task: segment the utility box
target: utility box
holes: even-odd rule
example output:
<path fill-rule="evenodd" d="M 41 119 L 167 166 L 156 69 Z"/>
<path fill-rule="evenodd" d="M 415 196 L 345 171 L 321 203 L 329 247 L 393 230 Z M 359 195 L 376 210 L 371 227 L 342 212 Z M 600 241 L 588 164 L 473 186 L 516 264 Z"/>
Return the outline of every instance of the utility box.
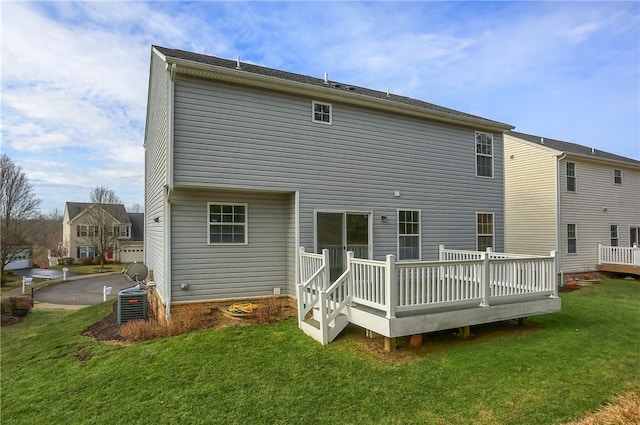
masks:
<path fill-rule="evenodd" d="M 117 323 L 120 324 L 133 320 L 145 320 L 148 316 L 148 311 L 147 292 L 136 285 L 136 286 L 119 291 L 118 296 Z"/>

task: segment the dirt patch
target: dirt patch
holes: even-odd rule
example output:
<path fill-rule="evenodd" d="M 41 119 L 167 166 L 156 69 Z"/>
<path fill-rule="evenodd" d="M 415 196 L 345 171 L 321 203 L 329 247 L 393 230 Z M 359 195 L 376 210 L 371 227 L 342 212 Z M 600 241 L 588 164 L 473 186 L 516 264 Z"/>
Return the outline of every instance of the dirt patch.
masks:
<path fill-rule="evenodd" d="M 640 393 L 635 393 L 631 392 L 623 395 L 616 398 L 610 403 L 600 409 L 596 412 L 577 421 L 571 422 L 566 425 L 599 425 L 603 424 L 622 425 L 635 425 L 640 424 Z"/>
<path fill-rule="evenodd" d="M 15 317 L 10 314 L 10 313 L 0 314 L 0 326 L 6 326 L 13 325 L 19 323 L 21 323 L 24 319 L 24 317 Z"/>
<path fill-rule="evenodd" d="M 451 346 L 473 344 L 511 336 L 515 336 L 539 331 L 545 328 L 542 324 L 525 320 L 521 323 L 517 320 L 505 321 L 472 326 L 470 336 L 466 338 L 460 338 L 456 329 L 445 330 L 423 334 L 423 345 L 415 348 L 410 345 L 410 337 L 401 337 L 397 339 L 398 344 L 396 350 L 391 352 L 384 351 L 384 337 L 368 338 L 365 334 L 365 329 L 350 324 L 335 341 L 352 345 L 357 351 L 367 354 L 386 363 L 397 365 L 410 363 L 426 355 L 444 350 Z"/>

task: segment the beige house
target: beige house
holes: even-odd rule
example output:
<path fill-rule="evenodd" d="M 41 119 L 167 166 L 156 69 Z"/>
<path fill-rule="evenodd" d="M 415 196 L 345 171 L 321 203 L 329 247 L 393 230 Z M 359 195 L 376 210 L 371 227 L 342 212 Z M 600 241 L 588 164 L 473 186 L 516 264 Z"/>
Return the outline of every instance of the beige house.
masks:
<path fill-rule="evenodd" d="M 578 273 L 595 271 L 598 257 L 598 244 L 629 247 L 639 242 L 640 222 L 640 161 L 605 152 L 580 145 L 511 131 L 506 133 L 504 138 L 505 190 L 505 244 L 507 252 L 543 255 L 554 249 L 558 252 L 558 271 L 565 273 Z"/>
<path fill-rule="evenodd" d="M 144 260 L 143 242 L 144 214 L 140 213 L 127 213 L 124 206 L 120 204 L 102 204 L 67 202 L 65 206 L 63 221 L 63 245 L 68 248 L 68 256 L 76 262 L 81 262 L 85 258 L 91 258 L 96 256 L 96 249 L 93 241 L 98 229 L 95 222 L 95 216 L 106 217 L 106 221 L 110 238 L 113 234 L 113 240 L 106 259 L 110 261 L 116 261 L 125 263 L 140 262 Z"/>

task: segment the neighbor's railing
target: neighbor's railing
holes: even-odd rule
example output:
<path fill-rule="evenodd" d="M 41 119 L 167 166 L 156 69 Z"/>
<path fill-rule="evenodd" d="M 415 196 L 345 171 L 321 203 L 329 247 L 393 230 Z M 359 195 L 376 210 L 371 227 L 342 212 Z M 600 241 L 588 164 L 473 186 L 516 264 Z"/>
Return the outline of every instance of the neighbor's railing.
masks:
<path fill-rule="evenodd" d="M 598 244 L 598 264 L 612 264 L 636 266 L 640 267 L 640 249 L 636 243 L 633 247 L 623 247 L 605 246 L 601 244 Z"/>

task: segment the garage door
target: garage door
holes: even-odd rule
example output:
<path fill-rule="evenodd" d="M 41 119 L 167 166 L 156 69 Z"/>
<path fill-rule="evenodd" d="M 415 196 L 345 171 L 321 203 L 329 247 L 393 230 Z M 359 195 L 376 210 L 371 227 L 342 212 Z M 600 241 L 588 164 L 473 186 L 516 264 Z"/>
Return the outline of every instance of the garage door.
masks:
<path fill-rule="evenodd" d="M 23 258 L 25 259 L 19 259 L 9 263 L 5 266 L 5 270 L 12 270 L 17 269 L 30 268 L 30 262 L 28 258 Z"/>
<path fill-rule="evenodd" d="M 121 262 L 125 263 L 142 262 L 144 261 L 144 253 L 142 247 L 127 247 L 122 250 L 121 255 Z"/>

